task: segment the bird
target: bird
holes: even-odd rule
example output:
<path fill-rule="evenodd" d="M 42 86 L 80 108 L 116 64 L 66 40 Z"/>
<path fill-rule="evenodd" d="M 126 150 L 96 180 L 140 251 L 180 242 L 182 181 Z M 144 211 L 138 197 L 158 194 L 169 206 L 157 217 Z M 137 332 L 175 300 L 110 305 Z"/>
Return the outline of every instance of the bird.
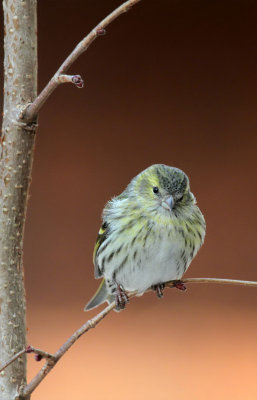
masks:
<path fill-rule="evenodd" d="M 85 307 L 86 311 L 94 308 L 105 302 L 110 303 L 115 302 L 115 310 L 119 311 L 125 308 L 128 301 L 128 293 L 134 292 L 139 296 L 149 289 L 155 290 L 158 297 L 162 297 L 165 282 L 174 281 L 174 285 L 181 289 L 186 289 L 180 280 L 204 242 L 206 227 L 204 216 L 196 204 L 196 198 L 190 190 L 189 178 L 181 169 L 163 164 L 154 164 L 144 170 L 134 177 L 123 192 L 109 201 L 103 209 L 102 218 L 102 224 L 97 237 L 93 253 L 94 273 L 96 279 L 102 278 L 101 284 L 93 297 Z"/>

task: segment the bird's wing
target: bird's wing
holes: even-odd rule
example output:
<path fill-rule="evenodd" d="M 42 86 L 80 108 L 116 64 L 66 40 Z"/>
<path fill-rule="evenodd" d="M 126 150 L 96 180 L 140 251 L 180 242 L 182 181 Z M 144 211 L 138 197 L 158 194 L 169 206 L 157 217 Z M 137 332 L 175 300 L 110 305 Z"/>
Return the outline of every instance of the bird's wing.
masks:
<path fill-rule="evenodd" d="M 97 254 L 100 247 L 104 242 L 108 236 L 109 228 L 107 222 L 104 222 L 101 227 L 98 234 L 94 248 L 93 255 L 94 271 L 95 278 L 100 278 L 102 275 L 102 273 L 99 267 L 97 260 Z"/>

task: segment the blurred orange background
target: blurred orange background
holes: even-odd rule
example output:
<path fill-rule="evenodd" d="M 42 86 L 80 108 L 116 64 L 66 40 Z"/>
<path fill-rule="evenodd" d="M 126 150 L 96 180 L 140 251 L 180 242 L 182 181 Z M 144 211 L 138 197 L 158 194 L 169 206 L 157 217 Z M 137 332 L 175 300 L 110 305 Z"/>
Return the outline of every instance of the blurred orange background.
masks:
<path fill-rule="evenodd" d="M 24 258 L 28 316 L 28 343 L 53 353 L 81 325 L 96 312 L 84 313 L 83 308 L 98 286 L 93 275 L 92 250 L 99 227 L 102 208 L 111 197 L 120 193 L 134 175 L 153 163 L 163 163 L 181 168 L 189 175 L 192 189 L 206 218 L 207 232 L 205 244 L 187 272 L 186 277 L 222 277 L 257 281 L 256 258 L 256 21 L 257 5 L 255 1 L 144 0 L 109 26 L 106 35 L 96 40 L 85 54 L 74 64 L 69 72 L 83 75 L 86 87 L 79 91 L 72 85 L 63 85 L 56 90 L 41 111 L 33 171 L 33 180 L 26 227 Z M 33 394 L 32 400 L 136 399 L 257 400 L 257 289 L 245 287 L 191 284 L 186 293 L 167 289 L 163 300 L 159 301 L 153 293 L 132 300 L 124 312 L 110 314 L 96 329 L 89 332 L 76 343 Z M 41 90 L 80 39 L 121 1 L 66 0 L 58 1 L 38 1 L 39 85 Z M 28 365 L 29 380 L 43 364 L 34 361 L 31 354 Z"/>

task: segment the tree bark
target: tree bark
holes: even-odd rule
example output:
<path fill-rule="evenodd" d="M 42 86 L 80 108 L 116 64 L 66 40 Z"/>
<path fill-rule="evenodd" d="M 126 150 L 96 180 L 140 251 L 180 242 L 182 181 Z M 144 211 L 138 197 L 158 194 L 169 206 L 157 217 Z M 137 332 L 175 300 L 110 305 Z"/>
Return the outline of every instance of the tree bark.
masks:
<path fill-rule="evenodd" d="M 4 43 L 4 99 L 3 122 L 0 155 L 0 362 L 3 363 L 26 346 L 26 309 L 22 259 L 24 227 L 30 181 L 36 126 L 36 120 L 25 124 L 20 117 L 23 108 L 35 99 L 37 90 L 37 71 L 36 0 L 3 0 L 5 34 Z M 25 354 L 0 373 L 0 400 L 16 400 L 21 398 L 19 394 L 20 390 L 26 383 L 26 356 Z"/>

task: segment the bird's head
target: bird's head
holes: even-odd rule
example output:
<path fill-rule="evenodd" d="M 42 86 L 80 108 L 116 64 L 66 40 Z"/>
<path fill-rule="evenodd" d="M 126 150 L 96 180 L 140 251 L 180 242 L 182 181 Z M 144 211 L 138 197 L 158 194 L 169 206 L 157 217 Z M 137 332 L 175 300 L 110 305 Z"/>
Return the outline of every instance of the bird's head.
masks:
<path fill-rule="evenodd" d="M 165 164 L 155 164 L 144 170 L 131 181 L 126 190 L 127 194 L 134 199 L 139 206 L 150 212 L 157 212 L 166 215 L 178 215 L 185 210 L 185 207 L 190 207 L 196 203 L 194 195 L 190 191 L 189 179 L 183 171 L 177 168 L 164 165 Z"/>

